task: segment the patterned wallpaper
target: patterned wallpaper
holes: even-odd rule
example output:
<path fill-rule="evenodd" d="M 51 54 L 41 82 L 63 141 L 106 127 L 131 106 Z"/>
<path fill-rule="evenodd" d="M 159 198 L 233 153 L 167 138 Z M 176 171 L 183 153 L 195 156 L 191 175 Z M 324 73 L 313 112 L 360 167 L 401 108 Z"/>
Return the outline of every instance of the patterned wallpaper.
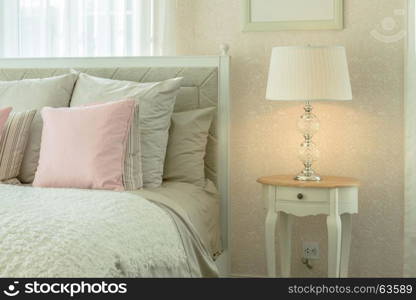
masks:
<path fill-rule="evenodd" d="M 231 144 L 232 258 L 232 274 L 246 276 L 264 276 L 266 272 L 264 249 L 264 226 L 265 212 L 261 195 L 261 187 L 255 180 L 263 175 L 296 173 L 301 167 L 296 156 L 298 147 L 302 139 L 296 129 L 296 119 L 302 112 L 302 104 L 265 101 L 265 91 L 271 47 L 282 45 L 344 45 L 347 49 L 354 98 L 352 102 L 328 102 L 315 104 L 315 111 L 321 121 L 321 129 L 315 139 L 321 150 L 321 159 L 317 164 L 317 169 L 321 174 L 357 177 L 362 183 L 359 195 L 359 215 L 353 217 L 353 235 L 350 264 L 350 276 L 401 276 L 403 260 L 403 146 L 403 76 L 405 13 L 405 0 L 345 0 L 345 29 L 341 31 L 315 31 L 241 32 L 241 0 L 178 0 L 177 35 L 178 54 L 192 54 L 196 55 L 217 54 L 220 43 L 229 43 L 232 60 Z M 326 276 L 327 264 L 326 260 L 327 246 L 325 217 L 296 218 L 294 226 L 292 272 L 294 276 Z M 301 262 L 301 251 L 302 241 L 318 241 L 320 246 L 321 259 L 313 262 L 314 268 L 309 271 Z"/>

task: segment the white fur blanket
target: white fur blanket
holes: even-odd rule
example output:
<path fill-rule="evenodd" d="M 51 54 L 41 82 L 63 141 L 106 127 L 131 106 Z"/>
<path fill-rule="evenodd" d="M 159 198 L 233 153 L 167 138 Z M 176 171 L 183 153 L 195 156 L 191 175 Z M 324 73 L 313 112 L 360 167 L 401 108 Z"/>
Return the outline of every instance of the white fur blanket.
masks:
<path fill-rule="evenodd" d="M 214 273 L 205 274 L 188 259 L 199 255 L 189 255 L 189 242 L 183 241 L 187 233 L 181 232 L 177 223 L 179 219 L 172 217 L 172 212 L 137 195 L 117 192 L 68 189 L 50 189 L 5 185 L 0 184 L 0 277 L 184 277 L 189 277 L 216 274 Z"/>

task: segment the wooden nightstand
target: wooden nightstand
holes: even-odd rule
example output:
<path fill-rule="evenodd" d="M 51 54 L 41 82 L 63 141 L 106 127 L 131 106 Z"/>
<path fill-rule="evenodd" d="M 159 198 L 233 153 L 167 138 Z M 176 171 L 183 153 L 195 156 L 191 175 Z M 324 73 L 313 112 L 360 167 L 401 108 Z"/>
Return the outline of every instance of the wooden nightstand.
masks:
<path fill-rule="evenodd" d="M 267 270 L 270 277 L 276 277 L 275 229 L 277 220 L 281 219 L 279 228 L 280 242 L 281 272 L 283 277 L 290 277 L 291 253 L 291 237 L 292 215 L 299 217 L 322 214 L 327 215 L 328 245 L 328 277 L 347 277 L 351 237 L 351 214 L 358 213 L 358 193 L 359 181 L 353 178 L 337 177 L 323 177 L 320 182 L 295 181 L 293 176 L 271 176 L 259 178 L 257 182 L 263 184 L 263 196 L 267 209 L 267 215 L 265 225 Z"/>

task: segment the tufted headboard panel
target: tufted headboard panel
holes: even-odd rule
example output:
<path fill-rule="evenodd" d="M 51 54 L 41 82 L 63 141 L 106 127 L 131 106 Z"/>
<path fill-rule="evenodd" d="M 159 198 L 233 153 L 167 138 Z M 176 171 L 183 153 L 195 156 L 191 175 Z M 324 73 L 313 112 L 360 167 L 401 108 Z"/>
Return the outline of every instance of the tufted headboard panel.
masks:
<path fill-rule="evenodd" d="M 218 107 L 218 68 L 212 67 L 128 67 L 106 68 L 92 68 L 72 68 L 74 69 L 95 76 L 120 80 L 124 80 L 140 82 L 154 82 L 176 77 L 184 77 L 181 89 L 176 101 L 175 110 L 177 112 L 192 110 L 200 108 L 213 107 Z M 34 78 L 42 78 L 54 76 L 70 72 L 70 68 L 0 68 L 0 80 L 4 81 Z M 217 124 L 217 116 L 215 115 L 214 121 L 210 130 L 210 134 L 207 146 L 207 154 L 205 160 L 205 175 L 217 185 L 217 152 L 218 147 Z"/>

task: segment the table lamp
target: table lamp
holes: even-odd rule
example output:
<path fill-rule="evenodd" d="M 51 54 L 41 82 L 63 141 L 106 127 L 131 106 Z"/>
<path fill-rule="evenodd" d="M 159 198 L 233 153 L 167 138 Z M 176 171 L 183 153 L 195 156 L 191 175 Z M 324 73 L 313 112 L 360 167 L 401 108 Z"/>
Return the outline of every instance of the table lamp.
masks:
<path fill-rule="evenodd" d="M 319 120 L 312 112 L 313 109 L 310 101 L 334 100 L 343 101 L 348 100 L 352 100 L 352 95 L 345 48 L 340 46 L 291 46 L 287 47 L 276 47 L 272 49 L 267 88 L 266 99 L 280 101 L 306 101 L 304 108 L 304 113 L 298 121 L 298 128 L 304 137 L 304 141 L 301 145 L 299 153 L 299 159 L 303 162 L 304 168 L 294 179 L 304 181 L 321 181 L 320 176 L 316 173 L 312 167 L 313 162 L 319 159 L 319 151 L 316 146 L 312 141 L 312 137 L 316 134 L 319 129 Z"/>

